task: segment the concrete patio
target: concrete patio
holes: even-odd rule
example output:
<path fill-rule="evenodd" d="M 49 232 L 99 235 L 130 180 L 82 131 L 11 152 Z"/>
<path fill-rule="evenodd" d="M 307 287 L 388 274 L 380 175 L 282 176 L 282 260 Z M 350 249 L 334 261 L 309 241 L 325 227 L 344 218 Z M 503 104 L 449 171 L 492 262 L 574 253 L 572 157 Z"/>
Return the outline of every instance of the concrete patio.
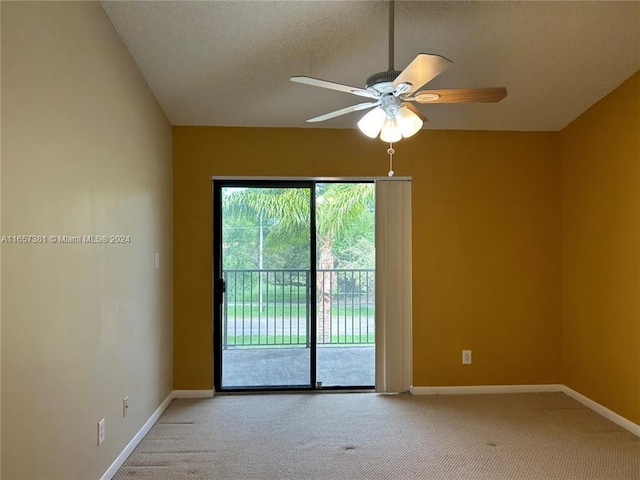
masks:
<path fill-rule="evenodd" d="M 222 357 L 222 388 L 268 387 L 308 386 L 310 382 L 310 349 L 297 347 L 289 348 L 236 348 L 223 349 Z M 374 345 L 359 345 L 357 346 L 317 346 L 317 381 L 322 383 L 322 387 L 365 387 L 374 385 L 375 373 Z"/>

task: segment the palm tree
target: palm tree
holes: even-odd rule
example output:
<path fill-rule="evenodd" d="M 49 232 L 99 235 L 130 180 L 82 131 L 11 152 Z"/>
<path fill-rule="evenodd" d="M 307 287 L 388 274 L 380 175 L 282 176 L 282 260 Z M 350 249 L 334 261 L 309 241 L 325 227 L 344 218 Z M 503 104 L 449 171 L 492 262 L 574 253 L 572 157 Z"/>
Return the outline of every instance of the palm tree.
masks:
<path fill-rule="evenodd" d="M 321 303 L 317 324 L 318 341 L 322 343 L 331 343 L 331 297 L 336 285 L 336 273 L 331 271 L 336 267 L 337 252 L 335 250 L 336 240 L 341 234 L 356 238 L 363 225 L 370 227 L 373 220 L 374 202 L 374 186 L 370 183 L 318 183 L 316 187 L 316 218 L 317 264 L 318 270 L 316 283 Z M 231 189 L 228 195 L 223 197 L 223 215 L 233 217 L 259 219 L 266 224 L 267 233 L 264 242 L 264 247 L 274 251 L 285 249 L 302 242 L 308 242 L 308 234 L 310 226 L 310 199 L 309 190 L 302 188 L 249 188 L 245 189 Z"/>

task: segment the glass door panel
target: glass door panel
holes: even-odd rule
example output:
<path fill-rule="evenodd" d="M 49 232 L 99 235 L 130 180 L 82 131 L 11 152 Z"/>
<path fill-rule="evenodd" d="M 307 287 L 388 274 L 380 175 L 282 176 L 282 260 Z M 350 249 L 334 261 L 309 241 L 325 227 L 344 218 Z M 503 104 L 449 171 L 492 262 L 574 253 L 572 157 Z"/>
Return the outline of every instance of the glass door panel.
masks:
<path fill-rule="evenodd" d="M 375 190 L 374 183 L 332 183 L 316 183 L 315 197 L 316 201 L 316 304 L 317 344 L 316 381 L 319 387 L 373 387 L 375 382 Z"/>
<path fill-rule="evenodd" d="M 221 186 L 219 192 L 220 237 L 218 273 L 224 284 L 218 280 L 217 308 L 219 313 L 216 325 L 219 329 L 219 350 L 216 357 L 221 366 L 215 386 L 222 389 L 281 388 L 310 388 L 312 384 L 311 365 L 314 360 L 313 351 L 311 297 L 311 208 L 312 194 L 310 186 Z"/>

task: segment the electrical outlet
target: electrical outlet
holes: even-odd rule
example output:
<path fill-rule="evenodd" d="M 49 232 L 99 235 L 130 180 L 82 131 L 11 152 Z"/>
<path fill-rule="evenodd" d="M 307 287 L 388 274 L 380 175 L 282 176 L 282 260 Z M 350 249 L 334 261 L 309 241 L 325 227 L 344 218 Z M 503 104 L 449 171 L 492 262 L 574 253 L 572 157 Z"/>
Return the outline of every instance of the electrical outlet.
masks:
<path fill-rule="evenodd" d="M 102 444 L 105 438 L 105 418 L 102 418 L 98 423 L 98 446 Z"/>
<path fill-rule="evenodd" d="M 123 398 L 123 418 L 127 416 L 128 412 L 128 396 L 127 396 Z"/>
<path fill-rule="evenodd" d="M 462 364 L 472 364 L 472 351 L 470 350 L 463 350 L 462 353 Z"/>
<path fill-rule="evenodd" d="M 160 267 L 160 256 L 159 252 L 156 252 L 154 257 L 155 259 L 155 269 L 159 269 Z"/>

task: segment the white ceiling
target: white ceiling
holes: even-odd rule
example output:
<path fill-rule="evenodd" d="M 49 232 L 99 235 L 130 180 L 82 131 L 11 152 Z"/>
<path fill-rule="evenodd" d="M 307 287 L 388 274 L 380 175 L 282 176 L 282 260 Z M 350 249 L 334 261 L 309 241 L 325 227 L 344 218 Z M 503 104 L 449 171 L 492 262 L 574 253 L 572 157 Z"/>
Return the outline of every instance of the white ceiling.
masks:
<path fill-rule="evenodd" d="M 173 125 L 353 128 L 362 111 L 316 124 L 305 124 L 306 119 L 364 101 L 362 97 L 289 82 L 291 75 L 305 75 L 361 87 L 369 75 L 388 69 L 388 3 L 384 1 L 151 1 L 101 2 Z M 441 54 L 454 62 L 453 66 L 428 84 L 428 88 L 507 87 L 508 97 L 498 104 L 436 104 L 419 106 L 429 119 L 425 129 L 560 130 L 640 68 L 640 1 L 505 2 L 411 2 L 395 2 L 395 69 L 402 70 L 419 53 Z"/>

